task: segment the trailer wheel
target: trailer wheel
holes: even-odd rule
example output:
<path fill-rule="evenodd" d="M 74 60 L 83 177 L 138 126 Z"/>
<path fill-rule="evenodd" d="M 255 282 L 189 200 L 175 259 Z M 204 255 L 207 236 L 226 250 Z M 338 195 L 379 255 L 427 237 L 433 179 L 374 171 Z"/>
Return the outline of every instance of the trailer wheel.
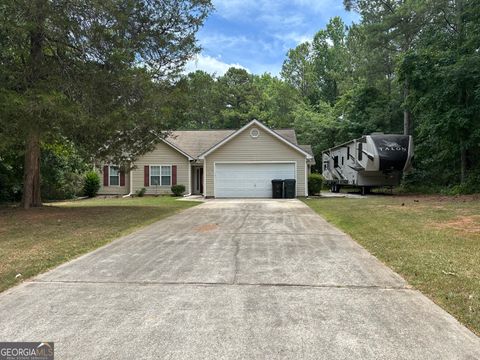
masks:
<path fill-rule="evenodd" d="M 331 187 L 331 192 L 334 193 L 339 193 L 340 191 L 340 185 L 336 184 L 333 184 Z"/>
<path fill-rule="evenodd" d="M 370 187 L 366 186 L 362 186 L 361 189 L 361 195 L 364 196 L 370 193 Z"/>

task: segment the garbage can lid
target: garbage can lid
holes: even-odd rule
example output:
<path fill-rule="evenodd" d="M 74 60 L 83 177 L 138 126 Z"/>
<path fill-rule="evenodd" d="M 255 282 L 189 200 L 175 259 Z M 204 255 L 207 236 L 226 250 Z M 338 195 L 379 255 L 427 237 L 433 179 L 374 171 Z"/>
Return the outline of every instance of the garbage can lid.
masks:
<path fill-rule="evenodd" d="M 288 183 L 292 182 L 295 182 L 297 180 L 293 179 L 285 179 L 284 182 L 290 182 Z"/>
<path fill-rule="evenodd" d="M 285 180 L 279 179 L 274 179 L 273 178 L 272 183 L 276 182 L 275 183 L 279 182 L 283 182 Z"/>

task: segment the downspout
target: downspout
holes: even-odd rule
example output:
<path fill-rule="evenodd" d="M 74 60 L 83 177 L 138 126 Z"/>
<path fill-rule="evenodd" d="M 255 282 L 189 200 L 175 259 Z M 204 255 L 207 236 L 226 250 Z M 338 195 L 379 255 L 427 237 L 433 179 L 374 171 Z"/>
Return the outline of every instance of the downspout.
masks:
<path fill-rule="evenodd" d="M 203 160 L 203 197 L 206 198 L 207 198 L 207 186 L 206 179 L 207 173 L 206 162 L 206 158 L 204 155 Z"/>
<path fill-rule="evenodd" d="M 188 183 L 189 191 L 188 193 L 183 196 L 186 197 L 193 195 L 192 194 L 192 176 L 191 172 L 193 160 L 188 159 L 188 179 L 189 177 Z"/>
<path fill-rule="evenodd" d="M 305 191 L 305 197 L 308 197 L 308 167 L 307 160 L 308 162 L 308 157 L 306 157 L 305 160 Z"/>

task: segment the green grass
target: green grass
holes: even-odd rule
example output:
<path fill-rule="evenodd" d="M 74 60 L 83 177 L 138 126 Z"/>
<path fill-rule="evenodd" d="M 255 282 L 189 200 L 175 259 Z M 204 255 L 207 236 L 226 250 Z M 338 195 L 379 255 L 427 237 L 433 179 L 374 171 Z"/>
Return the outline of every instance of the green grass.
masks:
<path fill-rule="evenodd" d="M 480 335 L 480 202 L 471 197 L 454 198 L 450 197 L 402 196 L 372 196 L 358 199 L 346 198 L 325 198 L 305 200 L 307 205 L 347 233 L 374 255 L 401 275 L 413 286 L 425 294 L 476 333 Z"/>
<path fill-rule="evenodd" d="M 174 197 L 145 197 L 122 199 L 118 198 L 96 199 L 48 204 L 44 207 L 26 210 L 16 207 L 0 207 L 0 292 L 23 280 L 38 274 L 101 246 L 118 237 L 197 204 L 198 202 L 177 201 Z M 21 278 L 15 278 L 17 274 L 22 274 Z"/>

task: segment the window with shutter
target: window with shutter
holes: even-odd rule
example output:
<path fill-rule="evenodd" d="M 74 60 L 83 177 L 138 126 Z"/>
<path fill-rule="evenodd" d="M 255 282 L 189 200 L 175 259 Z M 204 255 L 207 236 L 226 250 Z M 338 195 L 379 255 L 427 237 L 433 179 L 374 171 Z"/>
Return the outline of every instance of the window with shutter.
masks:
<path fill-rule="evenodd" d="M 172 165 L 151 165 L 150 168 L 150 186 L 172 186 Z"/>
<path fill-rule="evenodd" d="M 109 169 L 109 186 L 119 186 L 120 184 L 120 171 L 118 166 L 110 166 Z"/>

